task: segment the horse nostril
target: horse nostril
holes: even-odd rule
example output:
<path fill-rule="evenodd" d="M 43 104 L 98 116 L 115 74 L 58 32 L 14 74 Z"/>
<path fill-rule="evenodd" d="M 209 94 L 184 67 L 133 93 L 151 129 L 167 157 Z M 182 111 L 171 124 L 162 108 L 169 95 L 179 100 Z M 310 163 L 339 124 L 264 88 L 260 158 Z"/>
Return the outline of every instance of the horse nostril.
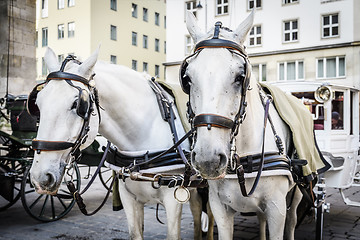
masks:
<path fill-rule="evenodd" d="M 51 173 L 47 173 L 44 178 L 44 181 L 40 184 L 43 186 L 47 186 L 45 187 L 52 188 L 55 184 L 56 180 L 55 176 Z"/>
<path fill-rule="evenodd" d="M 227 158 L 226 154 L 222 153 L 221 153 L 217 156 L 219 156 L 219 165 L 222 167 L 227 165 Z"/>

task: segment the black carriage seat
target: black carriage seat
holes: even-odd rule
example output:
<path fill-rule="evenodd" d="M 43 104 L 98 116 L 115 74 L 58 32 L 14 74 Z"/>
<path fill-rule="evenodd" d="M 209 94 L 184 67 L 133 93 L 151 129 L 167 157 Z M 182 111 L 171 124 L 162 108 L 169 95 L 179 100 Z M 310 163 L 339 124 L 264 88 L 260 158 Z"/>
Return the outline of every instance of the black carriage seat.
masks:
<path fill-rule="evenodd" d="M 29 146 L 27 140 L 31 140 L 36 137 L 38 119 L 37 119 L 29 114 L 26 109 L 27 95 L 20 95 L 16 96 L 9 94 L 6 100 L 6 107 L 10 113 L 10 118 L 11 130 L 13 131 L 12 136 L 15 137 L 14 141 L 24 140 L 23 141 L 25 145 Z M 31 141 L 29 144 L 31 145 Z"/>

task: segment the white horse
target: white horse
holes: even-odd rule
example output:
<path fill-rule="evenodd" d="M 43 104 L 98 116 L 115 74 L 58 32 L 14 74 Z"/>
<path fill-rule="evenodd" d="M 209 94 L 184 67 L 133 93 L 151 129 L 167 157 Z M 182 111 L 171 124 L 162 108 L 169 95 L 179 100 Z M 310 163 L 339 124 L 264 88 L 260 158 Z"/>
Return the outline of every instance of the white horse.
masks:
<path fill-rule="evenodd" d="M 186 23 L 188 30 L 196 45 L 195 53 L 183 62 L 180 78 L 184 91 L 189 93 L 190 105 L 194 115 L 193 121 L 197 129 L 191 159 L 192 164 L 209 183 L 209 201 L 218 229 L 220 239 L 233 239 L 233 229 L 234 213 L 239 212 L 253 212 L 257 213 L 260 225 L 260 239 L 266 239 L 266 223 L 268 226 L 270 239 L 283 239 L 285 221 L 287 221 L 287 227 L 286 234 L 288 239 L 293 239 L 296 220 L 296 208 L 301 198 L 301 192 L 296 191 L 291 210 L 287 212 L 286 195 L 294 186 L 290 172 L 286 170 L 280 170 L 281 175 L 270 175 L 266 172 L 263 172 L 255 192 L 250 197 L 244 197 L 241 193 L 236 175 L 226 175 L 231 155 L 231 137 L 234 133 L 232 129 L 234 119 L 242 115 L 240 109 L 245 106 L 244 97 L 247 103 L 245 120 L 239 125 L 238 133 L 235 137 L 237 154 L 241 157 L 261 153 L 263 136 L 264 116 L 264 108 L 260 95 L 260 91 L 255 79 L 250 80 L 248 75 L 251 70 L 242 46 L 248 32 L 252 28 L 254 12 L 250 14 L 238 27 L 234 32 L 221 28 L 205 33 L 201 31 L 193 14 L 188 11 Z M 284 142 L 284 152 L 286 153 L 290 137 L 289 129 L 279 116 L 274 107 L 270 104 L 270 114 L 276 130 L 278 134 Z M 271 128 L 266 127 L 265 152 L 279 151 Z M 245 185 L 248 189 L 253 186 L 255 173 L 247 176 Z M 218 39 L 205 42 L 213 37 Z M 248 86 L 246 79 L 250 81 Z"/>
<path fill-rule="evenodd" d="M 102 62 L 96 63 L 99 49 L 80 65 L 71 61 L 67 63 L 64 71 L 89 79 L 95 71 L 94 82 L 99 94 L 100 114 L 93 103 L 94 112 L 89 116 L 89 129 L 86 142 L 80 146 L 82 150 L 90 145 L 98 132 L 118 147 L 118 149 L 133 152 L 164 150 L 173 145 L 172 135 L 168 123 L 163 120 L 160 113 L 155 95 L 148 82 L 149 78 L 143 74 L 132 70 L 126 67 Z M 40 111 L 40 122 L 36 140 L 41 143 L 66 142 L 75 143 L 81 131 L 84 121 L 79 115 L 84 115 L 83 103 L 82 96 L 77 88 L 81 88 L 81 91 L 89 91 L 88 87 L 79 81 L 69 81 L 73 86 L 64 80 L 58 81 L 49 81 L 37 96 L 36 103 Z M 162 187 L 158 189 L 153 188 L 150 182 L 133 181 L 126 177 L 125 182 L 121 181 L 119 185 L 122 203 L 127 217 L 130 239 L 143 239 L 144 204 L 151 204 L 160 203 L 165 207 L 167 218 L 167 239 L 180 239 L 180 228 L 182 205 L 174 199 L 174 188 Z M 31 169 L 31 180 L 39 194 L 55 194 L 63 178 L 65 165 L 69 162 L 71 148 L 53 151 L 36 151 Z M 194 190 L 192 191 L 190 200 L 195 222 L 194 238 L 201 239 L 201 226 L 200 222 L 201 210 L 201 200 Z M 45 55 L 45 60 L 50 72 L 58 71 L 60 66 L 55 53 L 49 48 Z M 175 112 L 176 116 L 175 125 L 181 138 L 185 133 L 177 112 Z M 182 145 L 184 149 L 189 149 L 189 144 L 186 140 Z M 99 124 L 99 116 L 101 116 L 101 121 Z"/>

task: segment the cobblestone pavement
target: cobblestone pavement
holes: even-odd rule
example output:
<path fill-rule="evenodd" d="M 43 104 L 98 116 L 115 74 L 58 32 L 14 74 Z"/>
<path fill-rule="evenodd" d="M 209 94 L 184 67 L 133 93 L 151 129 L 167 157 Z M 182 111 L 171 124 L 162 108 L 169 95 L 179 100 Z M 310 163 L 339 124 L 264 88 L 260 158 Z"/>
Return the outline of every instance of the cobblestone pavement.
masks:
<path fill-rule="evenodd" d="M 127 225 L 124 211 L 112 212 L 112 202 L 110 197 L 103 209 L 93 216 L 84 216 L 76 206 L 63 218 L 57 221 L 48 223 L 42 223 L 31 218 L 24 210 L 20 201 L 8 209 L 0 213 L 0 239 L 14 240 L 25 239 L 47 239 L 70 240 L 75 239 L 84 240 L 107 239 L 111 240 L 124 239 L 128 239 Z M 344 204 L 338 191 L 334 189 L 327 189 L 327 202 L 331 204 L 330 213 L 325 213 L 324 220 L 324 240 L 350 239 L 360 239 L 360 207 L 351 207 Z M 242 239 L 247 240 L 258 239 L 258 225 L 256 217 L 244 217 L 239 214 L 235 216 L 234 239 Z M 161 224 L 156 220 L 155 213 L 156 206 L 147 206 L 145 209 L 145 220 L 144 239 L 166 239 L 166 226 Z M 89 211 L 97 206 L 102 200 L 105 193 L 105 189 L 100 183 L 96 183 L 94 187 L 84 197 L 85 202 Z M 193 239 L 193 223 L 192 218 L 188 204 L 184 204 L 181 229 L 181 239 Z M 302 224 L 295 232 L 295 239 L 299 240 L 306 239 L 315 239 L 315 221 Z M 346 194 L 350 196 L 354 199 L 360 200 L 360 187 L 346 190 Z M 164 209 L 160 207 L 159 216 L 165 223 L 166 217 Z M 215 227 L 215 239 L 217 239 L 217 233 Z"/>

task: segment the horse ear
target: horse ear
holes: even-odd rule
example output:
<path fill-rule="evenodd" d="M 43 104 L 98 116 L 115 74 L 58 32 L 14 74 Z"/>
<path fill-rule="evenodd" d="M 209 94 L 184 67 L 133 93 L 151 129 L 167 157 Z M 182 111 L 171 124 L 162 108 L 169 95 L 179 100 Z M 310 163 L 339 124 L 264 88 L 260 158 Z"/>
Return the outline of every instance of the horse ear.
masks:
<path fill-rule="evenodd" d="M 49 47 L 48 47 L 44 56 L 44 59 L 46 64 L 49 71 L 50 72 L 58 71 L 60 69 L 60 65 L 58 61 L 58 59 L 54 51 Z"/>
<path fill-rule="evenodd" d="M 201 37 L 205 35 L 201 29 L 198 25 L 197 19 L 195 17 L 192 12 L 188 11 L 186 11 L 186 25 L 189 33 L 195 43 L 199 41 L 201 38 Z"/>
<path fill-rule="evenodd" d="M 255 13 L 255 9 L 254 7 L 252 11 L 250 14 L 237 28 L 235 32 L 235 35 L 236 41 L 240 43 L 240 45 L 243 45 L 244 42 L 248 33 L 252 27 L 253 25 L 254 17 Z"/>
<path fill-rule="evenodd" d="M 80 65 L 79 72 L 85 77 L 89 77 L 92 73 L 93 68 L 96 62 L 97 62 L 98 55 L 100 48 L 100 44 L 99 47 L 93 52 L 91 56 L 87 59 Z"/>

